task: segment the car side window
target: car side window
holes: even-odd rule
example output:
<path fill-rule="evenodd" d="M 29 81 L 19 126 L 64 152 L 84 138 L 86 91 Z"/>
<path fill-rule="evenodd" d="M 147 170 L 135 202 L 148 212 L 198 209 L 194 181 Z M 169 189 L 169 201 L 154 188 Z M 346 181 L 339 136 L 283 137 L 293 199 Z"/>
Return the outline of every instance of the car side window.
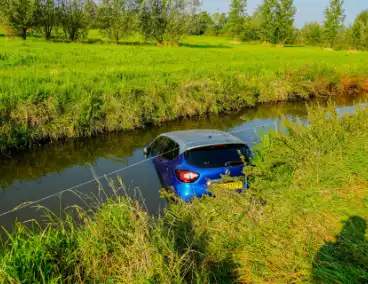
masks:
<path fill-rule="evenodd" d="M 179 153 L 179 145 L 175 142 L 172 140 L 168 138 L 166 138 L 164 144 L 163 142 L 163 147 L 161 153 L 161 157 L 167 160 L 174 160 L 178 157 Z"/>
<path fill-rule="evenodd" d="M 160 154 L 163 147 L 163 142 L 164 144 L 165 137 L 159 137 L 158 139 L 154 140 L 150 147 L 150 154 L 153 158 L 154 157 Z"/>

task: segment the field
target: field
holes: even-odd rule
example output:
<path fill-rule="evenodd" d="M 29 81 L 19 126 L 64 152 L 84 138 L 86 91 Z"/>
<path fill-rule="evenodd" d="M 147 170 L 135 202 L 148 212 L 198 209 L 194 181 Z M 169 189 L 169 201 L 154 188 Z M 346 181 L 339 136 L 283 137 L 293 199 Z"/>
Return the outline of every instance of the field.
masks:
<path fill-rule="evenodd" d="M 240 44 L 225 38 L 207 37 L 187 37 L 179 47 L 159 47 L 135 38 L 119 45 L 106 44 L 95 31 L 88 41 L 77 43 L 47 42 L 34 38 L 24 41 L 0 37 L 0 151 L 5 152 L 13 148 L 20 148 L 46 141 L 74 137 L 94 135 L 99 133 L 133 129 L 148 124 L 209 113 L 229 112 L 258 103 L 280 101 L 295 98 L 307 98 L 311 96 L 334 95 L 344 92 L 350 93 L 362 89 L 368 89 L 368 52 L 327 51 L 320 48 L 295 46 L 280 48 L 262 45 Z"/>
<path fill-rule="evenodd" d="M 205 198 L 189 204 L 173 204 L 160 219 L 150 217 L 135 201 L 117 196 L 98 208 L 96 214 L 77 211 L 83 226 L 77 226 L 69 219 L 64 222 L 51 217 L 49 227 L 41 230 L 30 230 L 19 223 L 0 251 L 0 283 L 216 283 L 319 283 L 368 283 L 368 233 L 367 229 L 368 211 L 368 110 L 357 110 L 356 114 L 340 119 L 332 106 L 326 109 L 318 108 L 309 110 L 310 127 L 285 121 L 288 132 L 275 132 L 263 137 L 253 161 L 254 167 L 244 169 L 252 178 L 252 187 L 245 193 L 215 192 L 217 198 Z M 121 183 L 115 183 L 115 189 L 121 188 Z"/>

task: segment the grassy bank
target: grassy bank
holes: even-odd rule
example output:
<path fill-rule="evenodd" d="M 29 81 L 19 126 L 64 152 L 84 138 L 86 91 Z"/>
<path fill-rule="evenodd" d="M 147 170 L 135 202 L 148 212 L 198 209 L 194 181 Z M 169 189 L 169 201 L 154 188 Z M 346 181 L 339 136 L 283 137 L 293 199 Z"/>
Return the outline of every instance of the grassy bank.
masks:
<path fill-rule="evenodd" d="M 274 105 L 272 104 L 264 104 L 252 109 L 247 109 L 238 113 L 234 113 L 227 115 L 214 115 L 203 118 L 180 120 L 153 127 L 147 127 L 143 130 L 131 131 L 122 133 L 115 135 L 102 135 L 93 139 L 86 138 L 82 139 L 70 139 L 61 143 L 50 143 L 41 147 L 37 147 L 29 151 L 21 151 L 18 153 L 13 153 L 10 157 L 2 158 L 0 165 L 0 189 L 4 190 L 12 185 L 18 180 L 28 180 L 37 179 L 49 173 L 61 173 L 66 169 L 78 165 L 82 165 L 95 164 L 102 157 L 129 157 L 133 155 L 137 148 L 143 148 L 148 141 L 152 141 L 163 132 L 167 132 L 188 129 L 219 129 L 224 130 L 240 126 L 247 121 L 251 121 L 257 119 L 274 119 L 285 114 L 296 117 L 301 117 L 307 115 L 307 110 L 304 102 L 291 102 Z M 338 97 L 336 103 L 340 106 L 345 106 L 352 105 L 350 98 L 344 97 Z M 325 104 L 321 100 L 318 104 Z M 308 104 L 317 104 L 315 101 Z M 358 101 L 358 97 L 353 97 Z"/>
<path fill-rule="evenodd" d="M 6 283 L 57 283 L 61 282 L 124 283 L 228 283 L 236 280 L 245 283 L 365 283 L 368 279 L 368 234 L 367 230 L 368 212 L 368 109 L 340 120 L 332 107 L 328 109 L 314 109 L 309 112 L 310 127 L 287 122 L 288 133 L 273 133 L 264 137 L 254 161 L 255 167 L 245 170 L 255 176 L 252 187 L 247 193 L 239 195 L 226 192 L 216 192 L 216 198 L 197 199 L 191 204 L 173 204 L 161 219 L 154 219 L 146 214 L 135 201 L 121 197 L 108 201 L 94 214 L 78 213 L 85 226 L 77 227 L 71 221 L 65 222 L 55 221 L 46 229 L 36 234 L 19 224 L 7 243 L 3 245 L 0 261 L 0 281 Z M 325 119 L 327 110 L 329 119 Z"/>
<path fill-rule="evenodd" d="M 279 48 L 245 44 L 232 44 L 228 39 L 205 37 L 188 37 L 179 48 L 127 43 L 118 45 L 79 43 L 59 43 L 45 42 L 39 39 L 23 41 L 0 37 L 0 150 L 5 151 L 10 148 L 26 146 L 44 140 L 93 135 L 97 133 L 132 129 L 148 123 L 157 123 L 182 117 L 231 111 L 258 103 L 280 101 L 296 97 L 306 98 L 312 95 L 330 95 L 367 87 L 366 83 L 368 59 L 367 53 L 350 53 L 346 51 L 326 51 L 319 48 L 301 47 Z"/>

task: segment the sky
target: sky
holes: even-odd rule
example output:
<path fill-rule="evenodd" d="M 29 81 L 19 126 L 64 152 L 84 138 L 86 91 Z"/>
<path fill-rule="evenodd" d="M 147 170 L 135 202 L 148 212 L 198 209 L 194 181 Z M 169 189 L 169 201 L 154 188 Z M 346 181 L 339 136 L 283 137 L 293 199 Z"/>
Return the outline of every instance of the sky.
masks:
<path fill-rule="evenodd" d="M 296 26 L 301 28 L 305 22 L 314 21 L 323 22 L 324 14 L 324 10 L 329 4 L 330 0 L 294 0 L 295 5 L 297 9 L 297 13 L 295 18 Z M 345 0 L 344 7 L 346 15 L 346 24 L 350 24 L 354 22 L 355 17 L 363 10 L 368 9 L 368 0 Z M 202 9 L 208 11 L 212 13 L 217 11 L 224 12 L 228 12 L 229 0 L 202 0 Z M 263 0 L 248 0 L 248 13 L 251 14 L 258 6 Z"/>

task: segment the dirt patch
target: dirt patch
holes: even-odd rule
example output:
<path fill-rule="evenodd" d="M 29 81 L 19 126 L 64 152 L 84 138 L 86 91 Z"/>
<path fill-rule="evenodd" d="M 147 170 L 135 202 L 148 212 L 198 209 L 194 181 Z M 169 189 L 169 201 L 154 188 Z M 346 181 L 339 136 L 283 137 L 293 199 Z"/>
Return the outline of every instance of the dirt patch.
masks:
<path fill-rule="evenodd" d="M 366 79 L 361 86 L 362 90 L 368 92 L 368 79 Z"/>
<path fill-rule="evenodd" d="M 236 40 L 232 40 L 234 41 L 230 41 L 230 44 L 234 45 L 238 45 L 242 43 L 241 42 Z"/>
<path fill-rule="evenodd" d="M 360 52 L 357 50 L 348 50 L 348 54 L 356 54 Z"/>
<path fill-rule="evenodd" d="M 365 183 L 355 183 L 347 185 L 346 185 L 343 190 L 337 193 L 338 196 L 344 198 L 350 199 L 354 199 L 358 198 L 359 199 L 363 199 L 366 195 L 367 197 L 368 189 L 368 185 Z"/>
<path fill-rule="evenodd" d="M 340 80 L 340 92 L 346 94 L 355 94 L 364 92 L 368 92 L 368 78 L 366 77 L 360 76 L 356 76 L 354 77 L 342 77 Z"/>

